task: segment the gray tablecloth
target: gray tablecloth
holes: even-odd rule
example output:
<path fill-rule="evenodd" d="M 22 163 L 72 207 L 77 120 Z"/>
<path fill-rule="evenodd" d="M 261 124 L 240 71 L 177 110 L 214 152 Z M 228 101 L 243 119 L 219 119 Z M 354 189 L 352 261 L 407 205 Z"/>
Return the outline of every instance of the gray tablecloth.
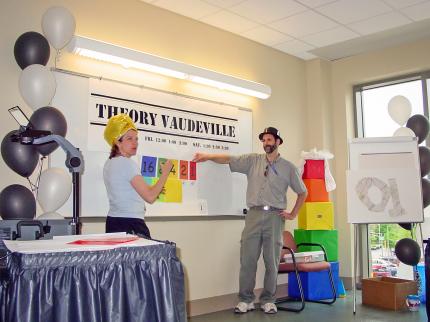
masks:
<path fill-rule="evenodd" d="M 142 247 L 119 248 L 110 250 L 98 251 L 28 254 L 13 253 L 9 256 L 6 269 L 1 273 L 0 290 L 0 320 L 7 322 L 76 322 L 80 321 L 93 322 L 186 322 L 183 267 L 176 256 L 175 246 L 168 243 Z"/>

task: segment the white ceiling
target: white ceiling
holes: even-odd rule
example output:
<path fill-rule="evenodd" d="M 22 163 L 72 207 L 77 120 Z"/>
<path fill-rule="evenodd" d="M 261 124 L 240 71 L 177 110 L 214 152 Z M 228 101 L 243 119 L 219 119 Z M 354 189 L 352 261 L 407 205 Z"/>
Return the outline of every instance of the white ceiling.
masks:
<path fill-rule="evenodd" d="M 202 22 L 250 39 L 265 45 L 306 60 L 319 57 L 324 59 L 333 60 L 356 54 L 423 38 L 430 38 L 430 0 L 140 0 L 153 5 Z"/>

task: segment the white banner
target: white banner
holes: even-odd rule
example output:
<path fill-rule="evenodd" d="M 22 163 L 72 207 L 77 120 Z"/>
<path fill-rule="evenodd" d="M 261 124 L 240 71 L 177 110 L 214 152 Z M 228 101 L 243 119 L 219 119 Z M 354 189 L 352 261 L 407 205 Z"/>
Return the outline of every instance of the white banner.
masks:
<path fill-rule="evenodd" d="M 209 152 L 237 153 L 237 147 L 240 143 L 240 131 L 237 108 L 220 105 L 214 110 L 212 102 L 209 110 L 205 108 L 206 103 L 202 101 L 193 102 L 188 99 L 181 99 L 173 105 L 168 100 L 165 93 L 159 93 L 158 99 L 143 97 L 139 88 L 120 85 L 116 83 L 91 79 L 89 91 L 88 110 L 88 151 L 106 151 L 107 145 L 103 138 L 103 131 L 108 120 L 111 116 L 122 113 L 128 114 L 135 123 L 139 131 L 139 140 L 140 144 L 138 154 L 161 155 L 167 158 L 189 157 L 196 151 L 205 150 Z"/>
<path fill-rule="evenodd" d="M 235 107 L 130 85 L 98 79 L 90 79 L 55 72 L 57 84 L 56 94 L 53 100 L 53 105 L 61 110 L 68 123 L 67 139 L 83 152 L 85 167 L 81 182 L 82 208 L 81 215 L 85 217 L 97 217 L 106 216 L 109 206 L 103 179 L 103 167 L 109 155 L 110 148 L 104 139 L 103 134 L 108 118 L 117 113 L 127 113 L 134 121 L 139 131 L 139 148 L 135 160 L 148 184 L 153 184 L 159 176 L 160 163 L 167 159 L 172 159 L 174 167 L 159 199 L 153 204 L 147 206 L 147 216 L 222 215 L 240 215 L 245 207 L 246 176 L 229 172 L 228 165 L 221 165 L 210 162 L 196 164 L 191 161 L 195 152 L 239 154 L 252 152 L 252 112 Z M 51 166 L 64 167 L 64 152 L 58 148 L 51 155 Z M 72 213 L 72 197 L 58 212 L 64 216 L 70 217 Z"/>

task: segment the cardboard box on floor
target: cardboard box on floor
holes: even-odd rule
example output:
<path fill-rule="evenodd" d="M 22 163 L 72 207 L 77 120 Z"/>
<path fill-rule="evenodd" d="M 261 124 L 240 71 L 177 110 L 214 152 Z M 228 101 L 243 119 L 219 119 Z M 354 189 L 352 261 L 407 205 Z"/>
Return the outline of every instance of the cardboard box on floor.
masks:
<path fill-rule="evenodd" d="M 413 294 L 417 294 L 417 283 L 413 281 L 396 278 L 386 277 L 376 277 L 374 278 L 367 278 L 362 280 L 362 304 L 386 309 L 399 310 L 407 309 L 405 300 L 407 295 Z"/>

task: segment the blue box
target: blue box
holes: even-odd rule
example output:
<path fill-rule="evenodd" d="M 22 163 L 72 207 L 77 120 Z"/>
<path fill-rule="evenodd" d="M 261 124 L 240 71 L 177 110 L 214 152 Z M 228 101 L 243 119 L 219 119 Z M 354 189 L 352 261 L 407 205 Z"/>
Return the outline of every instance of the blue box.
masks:
<path fill-rule="evenodd" d="M 417 270 L 419 275 L 420 281 L 419 288 L 419 292 L 418 294 L 420 298 L 421 303 L 426 303 L 426 286 L 425 271 L 425 267 L 423 263 L 421 263 L 417 265 Z"/>
<path fill-rule="evenodd" d="M 304 296 L 306 300 L 319 300 L 330 299 L 333 297 L 332 292 L 328 271 L 322 271 L 320 272 L 300 272 L 299 274 L 301 279 Z M 293 298 L 300 298 L 300 293 L 295 273 L 288 273 L 288 295 Z M 331 267 L 335 286 L 337 289 L 339 286 L 339 262 L 330 262 Z M 338 298 L 341 293 L 338 288 L 336 291 Z"/>

